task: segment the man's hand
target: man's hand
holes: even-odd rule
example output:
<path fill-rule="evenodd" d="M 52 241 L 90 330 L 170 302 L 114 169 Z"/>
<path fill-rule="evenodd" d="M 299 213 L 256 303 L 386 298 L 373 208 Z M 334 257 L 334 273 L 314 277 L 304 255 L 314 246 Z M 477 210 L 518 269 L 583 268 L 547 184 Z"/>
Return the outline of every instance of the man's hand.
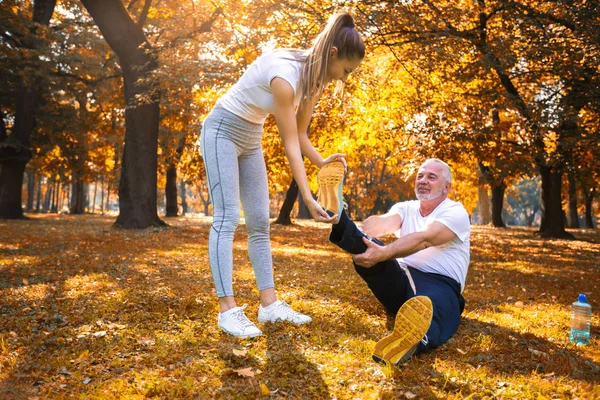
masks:
<path fill-rule="evenodd" d="M 378 263 L 387 260 L 387 254 L 386 247 L 378 245 L 363 237 L 363 242 L 367 245 L 367 250 L 363 253 L 354 255 L 353 259 L 356 264 L 362 267 L 369 268 Z"/>
<path fill-rule="evenodd" d="M 361 229 L 366 233 L 371 236 L 376 237 L 380 237 L 389 234 L 393 233 L 401 228 L 402 220 L 399 214 L 395 213 L 391 213 L 387 212 L 389 213 L 383 215 L 371 216 L 366 219 L 362 222 Z"/>

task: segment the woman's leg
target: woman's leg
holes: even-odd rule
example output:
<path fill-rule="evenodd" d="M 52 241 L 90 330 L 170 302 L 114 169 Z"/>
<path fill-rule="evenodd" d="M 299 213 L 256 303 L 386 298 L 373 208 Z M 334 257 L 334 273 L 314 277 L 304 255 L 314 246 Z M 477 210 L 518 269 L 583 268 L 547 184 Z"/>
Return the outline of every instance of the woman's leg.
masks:
<path fill-rule="evenodd" d="M 277 300 L 274 288 L 272 256 L 270 242 L 269 199 L 268 184 L 265 161 L 261 146 L 242 155 L 239 160 L 240 192 L 246 225 L 248 232 L 248 252 L 254 271 L 261 299 L 261 305 L 267 306 Z"/>
<path fill-rule="evenodd" d="M 221 313 L 236 306 L 234 296 L 232 281 L 233 261 L 232 250 L 234 233 L 239 221 L 239 200 L 240 196 L 239 191 L 238 158 L 236 146 L 232 141 L 224 137 L 221 126 L 227 121 L 222 118 L 212 118 L 208 117 L 205 121 L 201 138 L 201 145 L 209 189 L 214 215 L 209 238 L 209 255 L 210 265 L 216 292 L 221 304 Z"/>
<path fill-rule="evenodd" d="M 259 322 L 268 322 L 287 321 L 297 324 L 302 324 L 312 321 L 311 317 L 295 311 L 286 303 L 277 299 L 274 287 L 273 272 L 273 267 L 270 243 L 269 201 L 267 175 L 261 144 L 257 143 L 252 149 L 248 149 L 239 159 L 240 191 L 248 233 L 248 250 L 250 259 L 253 266 L 259 291 L 260 301 L 258 316 Z"/>

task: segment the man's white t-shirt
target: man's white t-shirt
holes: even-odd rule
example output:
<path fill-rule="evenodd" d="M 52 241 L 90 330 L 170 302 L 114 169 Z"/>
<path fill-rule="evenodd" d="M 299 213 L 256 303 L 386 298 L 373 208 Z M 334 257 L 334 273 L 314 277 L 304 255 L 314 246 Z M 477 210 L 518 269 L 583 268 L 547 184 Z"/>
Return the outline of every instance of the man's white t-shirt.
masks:
<path fill-rule="evenodd" d="M 274 113 L 274 105 L 273 96 L 270 85 L 272 80 L 277 77 L 286 80 L 291 86 L 295 92 L 294 105 L 298 107 L 300 100 L 300 95 L 298 85 L 300 78 L 302 63 L 288 50 L 276 50 L 259 56 L 248 68 L 237 82 L 229 89 L 227 93 L 218 100 L 217 104 L 248 121 L 259 124 L 263 123 L 268 115 Z"/>
<path fill-rule="evenodd" d="M 399 238 L 411 233 L 423 231 L 434 222 L 438 222 L 449 228 L 456 236 L 453 240 L 440 246 L 433 246 L 396 260 L 400 263 L 407 265 L 424 272 L 440 274 L 450 277 L 461 284 L 461 293 L 464 289 L 470 258 L 470 224 L 469 215 L 462 204 L 446 198 L 432 213 L 424 218 L 420 213 L 418 200 L 400 202 L 391 207 L 390 212 L 397 213 L 402 219 L 401 228 L 394 234 Z"/>

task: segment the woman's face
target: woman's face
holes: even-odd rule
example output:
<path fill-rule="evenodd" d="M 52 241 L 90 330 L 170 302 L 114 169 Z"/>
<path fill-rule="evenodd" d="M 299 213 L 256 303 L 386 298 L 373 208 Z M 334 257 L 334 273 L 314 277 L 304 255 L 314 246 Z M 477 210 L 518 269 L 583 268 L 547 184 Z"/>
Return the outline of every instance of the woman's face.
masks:
<path fill-rule="evenodd" d="M 357 58 L 353 58 L 349 59 L 345 58 L 337 58 L 338 50 L 335 46 L 331 50 L 329 62 L 328 61 L 327 71 L 324 84 L 327 84 L 333 81 L 339 80 L 345 83 L 350 73 L 352 73 L 358 67 L 362 60 L 363 59 Z"/>

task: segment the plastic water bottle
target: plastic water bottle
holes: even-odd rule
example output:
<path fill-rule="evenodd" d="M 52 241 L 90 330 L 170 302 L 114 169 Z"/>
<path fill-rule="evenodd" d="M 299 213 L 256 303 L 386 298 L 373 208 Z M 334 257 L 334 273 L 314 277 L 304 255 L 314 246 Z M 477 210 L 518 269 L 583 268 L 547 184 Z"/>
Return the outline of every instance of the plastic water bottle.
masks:
<path fill-rule="evenodd" d="M 592 310 L 591 305 L 587 303 L 587 299 L 585 294 L 580 294 L 578 297 L 578 301 L 572 303 L 571 312 L 571 324 L 570 341 L 579 344 L 590 344 L 590 329 Z"/>

